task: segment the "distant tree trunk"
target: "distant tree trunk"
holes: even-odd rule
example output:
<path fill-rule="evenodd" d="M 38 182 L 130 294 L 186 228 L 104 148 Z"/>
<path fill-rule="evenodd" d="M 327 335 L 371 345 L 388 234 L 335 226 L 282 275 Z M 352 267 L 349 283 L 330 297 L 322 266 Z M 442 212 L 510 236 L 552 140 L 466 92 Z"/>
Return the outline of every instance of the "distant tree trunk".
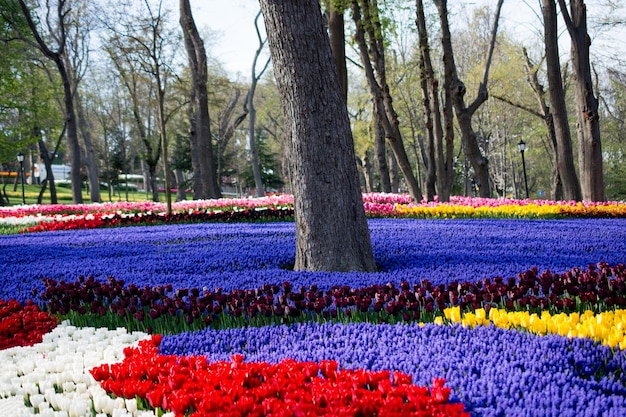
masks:
<path fill-rule="evenodd" d="M 545 124 L 551 152 L 552 163 L 551 199 L 557 201 L 563 199 L 563 188 L 558 167 L 559 166 L 557 157 L 558 151 L 558 144 L 555 129 L 554 118 L 550 108 L 546 101 L 546 93 L 544 87 L 540 82 L 537 74 L 539 67 L 534 64 L 531 60 L 526 49 L 523 47 L 522 51 L 524 58 L 524 65 L 526 73 L 526 79 L 538 102 L 539 111 L 532 109 L 501 96 L 493 96 L 497 99 L 527 112 L 534 116 L 541 118 Z"/>
<path fill-rule="evenodd" d="M 190 147 L 192 171 L 193 176 L 192 180 L 193 188 L 193 196 L 194 200 L 203 199 L 204 191 L 203 189 L 200 165 L 200 160 L 198 146 L 198 141 L 196 129 L 196 116 L 193 104 L 191 104 L 188 110 L 189 122 L 190 120 L 189 135 Z M 195 92 L 193 88 L 190 91 L 190 104 L 195 102 Z"/>
<path fill-rule="evenodd" d="M 85 110 L 79 93 L 77 91 L 75 100 L 76 106 L 76 114 L 81 134 L 85 147 L 85 164 L 87 169 L 88 179 L 90 186 L 90 198 L 92 202 L 101 202 L 100 186 L 97 162 L 94 156 L 94 151 L 91 136 L 91 126 L 88 126 L 88 122 L 84 112 Z"/>
<path fill-rule="evenodd" d="M 332 52 L 335 63 L 337 67 L 342 96 L 347 104 L 348 90 L 348 76 L 346 60 L 345 35 L 345 29 L 344 14 L 343 10 L 338 10 L 335 5 L 332 5 L 326 13 L 328 24 L 328 33 Z"/>
<path fill-rule="evenodd" d="M 37 204 L 42 204 L 43 194 L 49 183 L 50 191 L 51 204 L 58 204 L 56 189 L 54 178 L 54 176 L 51 165 L 52 165 L 52 159 L 44 142 L 41 138 L 38 142 L 40 156 L 44 164 L 46 172 L 46 177 L 42 184 L 42 189 L 39 195 Z"/>
<path fill-rule="evenodd" d="M 244 120 L 247 115 L 247 109 L 244 103 L 244 113 L 236 118 L 234 121 L 232 120 L 241 92 L 239 89 L 235 89 L 234 95 L 219 115 L 219 125 L 217 143 L 217 177 L 222 178 L 222 163 L 228 143 L 234 135 L 235 130 Z"/>
<path fill-rule="evenodd" d="M 574 164 L 570 130 L 561 72 L 558 45 L 557 22 L 557 14 L 555 0 L 542 0 L 542 11 L 544 22 L 544 38 L 546 58 L 547 76 L 549 87 L 549 94 L 551 105 L 551 113 L 553 117 L 557 146 L 556 151 L 557 167 L 563 187 L 563 199 L 580 201 L 582 197 L 581 190 Z"/>
<path fill-rule="evenodd" d="M 387 164 L 389 172 L 390 184 L 390 188 L 392 193 L 398 193 L 400 185 L 400 178 L 401 178 L 399 170 L 399 165 L 394 152 L 389 150 L 386 152 L 387 158 Z"/>
<path fill-rule="evenodd" d="M 189 62 L 192 81 L 191 96 L 194 116 L 192 130 L 195 135 L 195 149 L 197 153 L 197 161 L 202 187 L 201 193 L 194 193 L 194 197 L 198 194 L 202 198 L 220 198 L 221 194 L 217 178 L 217 170 L 214 162 L 210 126 L 210 119 L 208 109 L 208 99 L 207 82 L 208 76 L 206 51 L 202 40 L 198 32 L 191 10 L 189 0 L 180 0 L 180 23 L 182 28 Z"/>
<path fill-rule="evenodd" d="M 260 0 L 261 8 L 265 21 L 277 85 L 290 133 L 288 144 L 296 222 L 296 270 L 329 271 L 376 271 L 371 242 L 360 189 L 353 140 L 346 105 L 341 96 L 339 82 L 327 35 L 324 30 L 319 2 L 315 0 Z"/>
<path fill-rule="evenodd" d="M 444 50 L 442 59 L 444 64 L 444 80 L 443 91 L 441 92 L 442 98 L 442 105 L 444 136 L 445 162 L 446 168 L 448 190 L 450 195 L 453 184 L 455 171 L 454 168 L 454 139 L 455 135 L 454 116 L 452 90 L 452 84 L 456 76 L 456 71 L 454 61 L 454 57 L 449 50 Z M 445 193 L 444 196 L 440 196 L 440 201 L 445 198 Z M 450 36 L 449 32 L 443 36 Z M 435 155 L 439 155 L 438 150 Z"/>
<path fill-rule="evenodd" d="M 603 168 L 598 101 L 594 93 L 589 53 L 591 41 L 587 31 L 587 24 L 586 5 L 584 0 L 571 0 L 569 13 L 564 0 L 558 0 L 561 12 L 571 39 L 571 53 L 576 101 L 578 152 L 582 198 L 588 201 L 602 201 L 606 200 L 603 173 Z"/>
<path fill-rule="evenodd" d="M 359 181 L 361 185 L 362 192 L 367 193 L 373 191 L 372 172 L 372 165 L 367 151 L 362 157 L 357 158 L 356 162 L 357 162 L 359 177 Z"/>
<path fill-rule="evenodd" d="M 377 162 L 379 171 L 381 192 L 386 193 L 392 193 L 389 168 L 387 161 L 387 154 L 385 132 L 377 112 L 374 107 L 374 126 Z"/>
<path fill-rule="evenodd" d="M 256 69 L 258 59 L 266 41 L 261 37 L 258 25 L 258 20 L 261 15 L 260 11 L 256 17 L 254 22 L 259 45 L 255 53 L 252 66 L 251 77 L 251 86 L 247 96 L 246 104 L 247 108 L 249 125 L 248 131 L 249 139 L 249 148 L 252 168 L 256 191 L 256 196 L 261 197 L 265 195 L 264 185 L 262 181 L 258 152 L 256 144 L 256 109 L 254 106 L 254 96 L 256 91 L 256 87 L 260 78 L 265 71 L 269 63 L 269 59 L 258 75 Z"/>
<path fill-rule="evenodd" d="M 430 54 L 423 7 L 423 1 L 417 0 L 417 17 L 416 21 L 418 30 L 420 54 L 419 62 L 420 74 L 420 85 L 422 92 L 422 102 L 423 114 L 426 138 L 426 157 L 424 161 L 426 168 L 426 201 L 433 201 L 436 193 L 436 183 L 439 178 L 438 168 L 443 159 L 443 154 L 440 159 L 437 152 L 441 149 L 443 135 L 440 120 L 437 132 L 435 113 L 439 114 L 439 109 L 434 107 L 434 103 L 431 103 L 432 96 L 431 91 L 434 87 L 434 96 L 438 101 L 438 90 L 430 58 Z M 444 181 L 446 177 L 441 177 Z"/>
<path fill-rule="evenodd" d="M 448 148 L 444 148 L 444 133 L 441 119 L 438 82 L 436 78 L 432 64 L 423 4 L 423 0 L 416 0 L 416 22 L 419 36 L 420 56 L 420 65 L 422 73 L 422 85 L 424 117 L 428 141 L 429 161 L 434 161 L 428 165 L 427 184 L 427 199 L 431 202 L 434 192 L 434 184 L 436 180 L 438 202 L 448 202 L 450 198 L 452 179 L 452 153 Z"/>
<path fill-rule="evenodd" d="M 175 175 L 177 192 L 176 197 L 176 201 L 182 201 L 186 200 L 185 180 L 182 169 L 176 169 L 174 172 Z"/>
<path fill-rule="evenodd" d="M 352 14 L 356 27 L 355 38 L 364 68 L 367 82 L 371 92 L 377 113 L 384 128 L 386 137 L 394 153 L 407 185 L 410 194 L 416 203 L 422 200 L 422 192 L 413 172 L 404 144 L 401 132 L 399 128 L 399 121 L 394 106 L 386 76 L 385 52 L 384 41 L 382 34 L 382 28 L 378 14 L 378 6 L 376 0 L 352 0 Z"/>
<path fill-rule="evenodd" d="M 453 56 L 447 6 L 447 0 L 435 0 L 439 13 L 442 32 L 442 45 L 444 52 L 449 58 L 444 64 L 448 73 L 452 74 L 453 78 L 449 88 L 461 134 L 461 138 L 466 157 L 472 165 L 481 197 L 488 198 L 492 197 L 489 170 L 489 161 L 483 154 L 478 143 L 477 135 L 472 126 L 472 117 L 478 109 L 488 98 L 487 82 L 492 58 L 495 45 L 498 26 L 503 0 L 499 0 L 496 9 L 489 47 L 487 54 L 483 75 L 476 97 L 470 105 L 465 104 L 466 89 L 464 83 L 459 79 Z"/>

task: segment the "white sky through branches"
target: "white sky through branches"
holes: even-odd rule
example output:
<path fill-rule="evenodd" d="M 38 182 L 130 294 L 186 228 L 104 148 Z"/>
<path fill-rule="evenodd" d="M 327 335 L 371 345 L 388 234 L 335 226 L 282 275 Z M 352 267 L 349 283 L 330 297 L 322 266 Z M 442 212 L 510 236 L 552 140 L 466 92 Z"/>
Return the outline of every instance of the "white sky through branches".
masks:
<path fill-rule="evenodd" d="M 207 51 L 211 58 L 220 62 L 231 76 L 242 81 L 250 79 L 252 61 L 258 45 L 258 39 L 254 27 L 254 19 L 259 10 L 259 0 L 190 0 L 194 17 L 207 45 Z M 505 1 L 502 12 L 501 28 L 513 38 L 530 46 L 542 41 L 539 0 L 524 0 L 522 1 Z M 626 36 L 620 36 L 615 29 L 611 30 L 604 28 L 600 31 L 596 30 L 598 21 L 607 17 L 618 18 L 618 15 L 626 15 L 624 10 L 611 11 L 601 4 L 606 4 L 605 0 L 587 0 L 590 33 L 592 38 L 592 53 L 603 58 L 617 56 L 623 59 L 622 51 L 626 51 Z M 472 8 L 487 4 L 494 7 L 498 0 L 481 0 L 456 2 L 449 2 L 450 14 L 460 21 L 466 22 L 471 18 Z M 563 30 L 560 37 L 565 41 L 560 51 L 565 60 L 569 58 L 568 34 Z M 165 4 L 178 16 L 178 0 L 165 0 Z M 414 16 L 410 10 L 407 16 L 407 25 L 414 21 Z M 407 5 L 414 10 L 414 1 L 405 1 Z M 260 29 L 264 34 L 264 25 L 260 19 Z M 265 54 L 269 54 L 266 46 Z"/>

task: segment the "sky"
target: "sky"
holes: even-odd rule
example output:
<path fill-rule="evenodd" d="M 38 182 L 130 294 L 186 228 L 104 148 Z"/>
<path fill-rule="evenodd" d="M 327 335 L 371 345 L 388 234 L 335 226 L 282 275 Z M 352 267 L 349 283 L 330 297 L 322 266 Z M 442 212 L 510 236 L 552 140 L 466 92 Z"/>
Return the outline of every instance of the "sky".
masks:
<path fill-rule="evenodd" d="M 191 0 L 192 13 L 207 47 L 207 53 L 222 63 L 226 71 L 237 79 L 239 74 L 243 79 L 250 79 L 253 59 L 259 43 L 254 24 L 255 18 L 260 9 L 258 0 Z M 264 35 L 263 18 L 259 18 L 259 27 Z M 211 30 L 207 37 L 205 29 Z M 265 52 L 269 55 L 266 45 Z M 177 0 L 172 1 L 177 4 Z"/>
<path fill-rule="evenodd" d="M 260 9 L 258 0 L 191 0 L 192 12 L 207 47 L 208 54 L 218 60 L 232 77 L 241 81 L 250 79 L 254 54 L 259 45 L 254 26 L 254 20 Z M 542 35 L 540 29 L 541 23 L 538 17 L 540 0 L 523 0 L 521 1 L 504 1 L 501 24 L 514 38 L 529 42 L 540 42 Z M 626 51 L 626 36 L 621 37 L 605 33 L 600 36 L 593 34 L 592 52 L 602 51 L 601 55 L 612 54 L 617 50 Z M 449 2 L 449 7 L 454 16 L 465 19 L 464 14 L 470 14 L 473 7 L 484 4 L 490 4 L 494 7 L 498 0 L 476 0 L 472 1 Z M 589 19 L 594 18 L 600 9 L 596 5 L 602 0 L 587 0 Z M 177 15 L 178 11 L 178 0 L 165 0 Z M 561 46 L 562 56 L 569 56 L 569 46 Z M 259 27 L 264 34 L 264 27 L 261 17 Z M 567 40 L 568 35 L 564 31 L 562 38 Z M 266 45 L 264 54 L 269 55 Z M 410 16 L 409 24 L 414 18 Z"/>

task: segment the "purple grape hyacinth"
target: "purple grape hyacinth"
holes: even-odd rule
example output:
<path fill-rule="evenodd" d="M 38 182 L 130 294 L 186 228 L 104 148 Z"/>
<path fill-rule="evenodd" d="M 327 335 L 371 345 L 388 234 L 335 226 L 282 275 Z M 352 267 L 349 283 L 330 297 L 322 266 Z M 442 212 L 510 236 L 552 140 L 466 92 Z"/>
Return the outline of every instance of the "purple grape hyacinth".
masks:
<path fill-rule="evenodd" d="M 172 284 L 175 288 L 250 289 L 290 281 L 294 287 L 315 285 L 324 290 L 336 285 L 348 285 L 356 288 L 377 284 L 408 282 L 417 283 L 426 278 L 435 285 L 452 281 L 471 282 L 490 277 L 512 277 L 535 266 L 541 271 L 548 269 L 558 272 L 599 262 L 614 264 L 625 261 L 626 247 L 626 219 L 520 220 L 453 220 L 373 219 L 369 221 L 375 259 L 381 271 L 377 273 L 338 273 L 290 271 L 288 266 L 293 264 L 295 253 L 294 223 L 232 224 L 194 224 L 70 231 L 4 236 L 0 239 L 0 283 L 0 298 L 16 298 L 23 301 L 32 298 L 32 289 L 42 290 L 41 278 L 74 281 L 79 276 L 93 276 L 102 281 L 111 276 L 142 287 Z"/>
<path fill-rule="evenodd" d="M 626 351 L 615 351 L 586 339 L 569 339 L 558 336 L 538 337 L 528 333 L 489 327 L 465 328 L 459 325 L 451 326 L 408 324 L 391 325 L 362 323 L 357 324 L 307 323 L 298 325 L 201 331 L 164 337 L 161 346 L 161 354 L 206 355 L 209 361 L 226 360 L 233 354 L 244 354 L 246 362 L 263 361 L 275 363 L 287 358 L 303 361 L 337 360 L 341 367 L 349 369 L 396 370 L 412 375 L 414 384 L 426 385 L 435 377 L 443 377 L 452 391 L 451 401 L 462 401 L 475 416 L 568 416 L 593 415 L 626 416 Z"/>

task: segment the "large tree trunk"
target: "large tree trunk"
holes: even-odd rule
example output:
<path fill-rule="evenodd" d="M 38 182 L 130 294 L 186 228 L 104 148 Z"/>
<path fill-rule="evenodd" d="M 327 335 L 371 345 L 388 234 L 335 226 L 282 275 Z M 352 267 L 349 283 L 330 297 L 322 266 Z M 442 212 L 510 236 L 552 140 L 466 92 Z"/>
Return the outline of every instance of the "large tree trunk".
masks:
<path fill-rule="evenodd" d="M 217 170 L 214 162 L 210 128 L 210 119 L 208 109 L 208 99 L 207 82 L 208 76 L 206 51 L 202 40 L 199 34 L 192 15 L 189 0 L 180 0 L 180 22 L 183 32 L 189 62 L 192 81 L 192 92 L 191 96 L 194 116 L 192 128 L 195 135 L 195 143 L 191 144 L 197 153 L 197 162 L 202 185 L 202 191 L 198 197 L 195 191 L 193 197 L 210 198 L 220 198 L 221 194 L 217 179 Z"/>
<path fill-rule="evenodd" d="M 549 87 L 549 94 L 557 144 L 556 152 L 557 166 L 563 187 L 563 199 L 580 201 L 582 198 L 581 190 L 574 164 L 570 130 L 561 72 L 558 45 L 557 22 L 557 14 L 555 0 L 542 0 L 542 11 L 544 22 L 544 38 L 546 58 L 547 76 Z"/>
<path fill-rule="evenodd" d="M 594 95 L 589 52 L 591 41 L 587 31 L 587 25 L 586 6 L 584 0 L 570 0 L 570 12 L 569 14 L 564 0 L 558 0 L 562 15 L 571 39 L 571 54 L 576 102 L 578 152 L 582 198 L 588 201 L 605 201 L 605 195 L 599 116 L 598 111 L 598 100 Z"/>
<path fill-rule="evenodd" d="M 339 81 L 328 38 L 324 30 L 319 2 L 315 0 L 260 0 L 261 8 L 265 21 L 276 80 L 290 133 L 288 144 L 296 222 L 296 270 L 329 271 L 376 271 L 367 222 L 364 212 L 351 130 L 346 105 L 340 93 Z"/>

